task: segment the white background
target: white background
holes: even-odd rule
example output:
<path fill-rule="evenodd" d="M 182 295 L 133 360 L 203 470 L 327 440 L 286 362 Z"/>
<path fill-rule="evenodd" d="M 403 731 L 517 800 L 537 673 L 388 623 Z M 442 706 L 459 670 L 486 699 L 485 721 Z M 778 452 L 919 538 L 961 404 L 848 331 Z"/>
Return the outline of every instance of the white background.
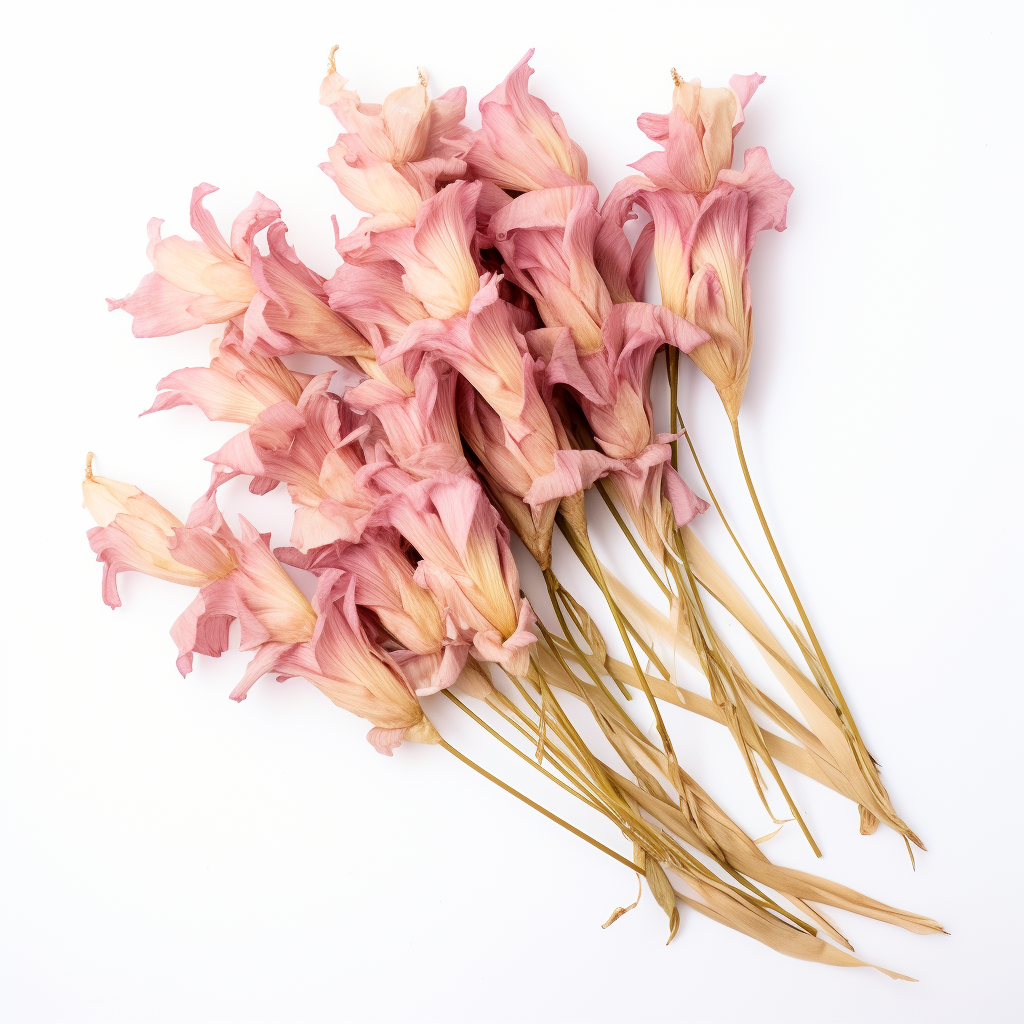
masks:
<path fill-rule="evenodd" d="M 0 685 L 0 1021 L 21 1022 L 621 1021 L 1010 1021 L 1019 1010 L 1020 776 L 1020 26 L 1013 4 L 592 3 L 430 4 L 8 4 L 3 46 L 4 531 L 6 664 Z M 367 728 L 302 683 L 261 682 L 240 707 L 226 699 L 247 658 L 206 659 L 182 682 L 166 630 L 191 595 L 152 579 L 126 575 L 116 615 L 102 605 L 78 490 L 86 450 L 96 450 L 98 472 L 134 482 L 182 515 L 207 482 L 206 456 L 236 430 L 187 408 L 137 420 L 165 372 L 202 363 L 213 329 L 167 340 L 133 340 L 127 315 L 106 313 L 103 297 L 125 295 L 145 272 L 145 221 L 154 214 L 185 235 L 190 188 L 202 180 L 223 186 L 208 204 L 225 227 L 258 188 L 280 204 L 301 257 L 326 275 L 336 266 L 329 214 L 356 221 L 318 165 L 339 129 L 316 95 L 330 45 L 339 42 L 338 68 L 372 101 L 429 68 L 436 92 L 465 83 L 471 107 L 535 44 L 534 90 L 562 114 L 603 194 L 650 145 L 634 125 L 637 113 L 669 109 L 671 65 L 712 85 L 755 70 L 769 77 L 751 103 L 738 147 L 766 145 L 775 168 L 795 184 L 787 233 L 759 238 L 752 271 L 757 345 L 742 421 L 767 512 L 898 808 L 930 846 L 914 873 L 894 832 L 859 837 L 853 806 L 790 772 L 787 777 L 826 855 L 817 865 L 792 824 L 765 848 L 770 856 L 942 920 L 952 936 L 921 937 L 836 912 L 860 956 L 921 979 L 918 985 L 790 960 L 685 910 L 679 938 L 665 948 L 665 920 L 650 897 L 606 932 L 599 923 L 635 894 L 634 876 L 470 773 L 441 750 L 407 745 L 386 760 L 361 739 Z M 722 730 L 679 713 L 669 717 L 686 766 L 755 837 L 771 829 Z M 694 436 L 736 521 L 765 565 L 714 395 L 690 373 L 684 389 Z M 479 736 L 439 697 L 429 711 L 452 741 L 625 853 L 622 840 Z M 228 516 L 245 509 L 282 544 L 289 530 L 286 494 L 251 500 L 241 484 L 223 491 Z M 735 565 L 719 527 L 707 516 L 700 533 L 729 566 Z M 609 558 L 628 572 L 622 543 Z"/>

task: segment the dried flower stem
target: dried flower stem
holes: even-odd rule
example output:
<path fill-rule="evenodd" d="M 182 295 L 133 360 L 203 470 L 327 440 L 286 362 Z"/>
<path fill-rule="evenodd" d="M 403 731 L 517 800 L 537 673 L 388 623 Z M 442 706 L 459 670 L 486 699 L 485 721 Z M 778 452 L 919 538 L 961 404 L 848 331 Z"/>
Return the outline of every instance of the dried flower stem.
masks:
<path fill-rule="evenodd" d="M 639 871 L 638 866 L 548 810 L 475 763 L 441 738 L 440 746 L 479 774 L 543 815 L 607 855 L 634 871 Z"/>
<path fill-rule="evenodd" d="M 816 671 L 815 674 L 825 693 L 837 709 L 841 725 L 856 760 L 871 791 L 885 808 L 891 807 L 889 796 L 880 778 L 875 761 L 869 753 L 794 585 L 771 532 L 757 494 L 745 457 L 737 418 L 733 417 L 731 423 L 736 452 L 747 488 L 764 534 L 813 648 L 813 658 L 798 633 L 794 634 L 812 670 L 819 666 L 824 678 Z M 893 815 L 902 833 L 912 860 L 911 842 L 923 849 L 923 844 L 897 816 Z"/>

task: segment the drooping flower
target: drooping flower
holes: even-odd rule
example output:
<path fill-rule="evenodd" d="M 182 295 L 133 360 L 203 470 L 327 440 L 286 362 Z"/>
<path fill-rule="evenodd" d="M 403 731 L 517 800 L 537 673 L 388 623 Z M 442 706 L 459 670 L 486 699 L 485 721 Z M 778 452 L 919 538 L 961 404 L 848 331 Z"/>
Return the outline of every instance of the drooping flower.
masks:
<path fill-rule="evenodd" d="M 458 181 L 446 187 L 422 205 L 416 215 L 415 226 L 373 234 L 373 247 L 380 254 L 397 262 L 405 271 L 405 288 L 423 304 L 430 316 L 445 319 L 465 313 L 479 288 L 480 276 L 476 258 L 475 238 L 477 225 L 476 208 L 482 186 L 479 182 Z"/>
<path fill-rule="evenodd" d="M 769 229 L 785 230 L 787 203 L 793 187 L 774 172 L 763 147 L 745 151 L 743 171 L 720 170 L 716 186 L 699 202 L 690 194 L 656 186 L 646 179 L 633 177 L 620 182 L 609 197 L 602 215 L 620 224 L 635 203 L 651 213 L 652 246 L 664 306 L 706 331 L 711 340 L 690 351 L 691 358 L 715 385 L 732 420 L 737 417 L 748 377 L 752 344 L 751 311 L 748 265 L 758 231 Z M 635 258 L 645 263 L 650 247 Z"/>
<path fill-rule="evenodd" d="M 331 308 L 360 329 L 372 344 L 376 335 L 384 346 L 397 343 L 411 324 L 430 315 L 419 300 L 403 287 L 403 271 L 401 265 L 391 260 L 384 260 L 364 265 L 344 263 L 324 285 Z"/>
<path fill-rule="evenodd" d="M 673 70 L 674 88 L 671 112 L 667 115 L 641 114 L 637 123 L 648 138 L 663 145 L 663 151 L 650 153 L 631 165 L 644 174 L 658 187 L 693 194 L 700 198 L 714 187 L 720 171 L 730 169 L 733 157 L 733 139 L 744 122 L 744 108 L 765 77 L 760 75 L 732 76 L 728 88 L 703 88 L 699 79 L 683 81 Z"/>
<path fill-rule="evenodd" d="M 338 570 L 330 569 L 321 574 L 311 610 L 315 615 L 315 625 L 308 640 L 301 642 L 266 642 L 231 696 L 236 701 L 244 700 L 250 687 L 262 676 L 271 672 L 281 673 L 279 678 L 300 676 L 310 681 L 337 705 L 369 721 L 373 727 L 366 737 L 379 753 L 390 755 L 404 739 L 425 743 L 437 743 L 439 738 L 394 659 L 368 638 L 361 622 L 354 594 L 354 580 Z"/>
<path fill-rule="evenodd" d="M 258 475 L 286 484 L 295 508 L 291 543 L 302 552 L 340 540 L 349 543 L 357 543 L 379 504 L 379 491 L 373 477 L 390 467 L 383 464 L 367 465 L 359 441 L 370 427 L 328 390 L 326 377 L 317 379 L 320 386 L 307 388 L 297 408 L 304 421 L 287 448 L 256 451 Z"/>
<path fill-rule="evenodd" d="M 230 325 L 223 339 L 216 339 L 210 344 L 210 367 L 188 367 L 173 372 L 158 382 L 157 389 L 162 392 L 144 415 L 185 405 L 193 405 L 201 409 L 208 419 L 253 425 L 266 410 L 280 403 L 296 405 L 304 388 L 313 376 L 292 371 L 277 357 L 266 357 L 240 347 L 241 339 L 236 329 Z"/>
<path fill-rule="evenodd" d="M 275 553 L 287 564 L 296 565 L 320 575 L 331 569 L 341 570 L 352 579 L 353 599 L 358 606 L 374 613 L 390 653 L 417 695 L 434 693 L 457 682 L 465 666 L 470 644 L 457 636 L 449 637 L 444 611 L 432 593 L 416 583 L 414 566 L 409 552 L 395 531 L 386 528 L 378 530 L 358 544 L 337 543 L 303 554 L 292 548 L 278 549 Z"/>
<path fill-rule="evenodd" d="M 280 216 L 280 208 L 257 192 L 252 203 L 233 221 L 230 246 L 203 205 L 204 197 L 218 189 L 204 182 L 193 190 L 191 205 L 191 225 L 202 241 L 190 241 L 174 235 L 162 240 L 160 230 L 163 221 L 155 217 L 148 224 L 149 241 L 147 253 L 155 271 L 146 276 L 134 292 L 120 300 L 107 299 L 109 310 L 124 309 L 133 317 L 133 334 L 137 337 L 161 337 L 187 331 L 206 323 L 222 323 L 244 314 L 257 290 L 249 268 L 253 237 Z"/>
<path fill-rule="evenodd" d="M 321 84 L 320 102 L 332 110 L 347 132 L 358 135 L 365 146 L 380 160 L 399 166 L 436 156 L 457 156 L 465 149 L 462 143 L 470 131 L 461 124 L 465 116 L 466 90 L 462 87 L 452 89 L 433 100 L 427 95 L 428 77 L 424 69 L 418 69 L 420 82 L 416 85 L 396 90 L 387 96 L 382 104 L 363 103 L 357 92 L 347 89 L 348 81 L 335 71 L 333 50 L 329 72 Z"/>
<path fill-rule="evenodd" d="M 737 417 L 748 378 L 752 345 L 752 313 L 748 268 L 757 233 L 770 228 L 785 230 L 787 206 L 793 187 L 773 171 L 763 147 L 746 151 L 743 172 L 722 171 L 718 186 L 706 197 L 692 231 L 688 255 L 692 272 L 686 298 L 686 315 L 710 335 L 711 341 L 692 350 L 690 357 L 714 384 L 732 421 Z"/>
<path fill-rule="evenodd" d="M 703 332 L 661 306 L 634 302 L 614 305 L 603 326 L 601 350 L 589 353 L 579 352 L 569 329 L 549 328 L 530 333 L 530 344 L 546 360 L 548 385 L 561 384 L 570 387 L 589 424 L 600 450 L 615 463 L 605 469 L 622 496 L 627 509 L 655 552 L 657 532 L 648 521 L 657 515 L 663 493 L 671 503 L 677 527 L 685 525 L 709 506 L 694 494 L 667 463 L 671 453 L 668 444 L 676 435 L 655 433 L 649 395 L 654 357 L 661 345 L 671 345 L 687 353 L 706 339 Z"/>
<path fill-rule="evenodd" d="M 172 551 L 185 564 L 200 565 L 203 554 L 196 542 L 210 535 L 233 554 L 235 565 L 230 572 L 203 586 L 193 601 L 172 626 L 171 634 L 179 649 L 178 669 L 184 675 L 191 671 L 194 652 L 217 658 L 228 646 L 228 628 L 236 619 L 240 627 L 240 650 L 255 650 L 268 644 L 287 645 L 307 642 L 312 638 L 316 620 L 312 607 L 270 550 L 268 534 L 261 534 L 246 520 L 239 515 L 240 535 L 236 537 L 227 526 L 217 506 L 214 493 L 206 493 L 192 508 L 188 522 L 191 531 L 176 531 Z"/>
<path fill-rule="evenodd" d="M 302 263 L 286 239 L 287 226 L 278 220 L 269 225 L 266 233 L 268 252 L 264 255 L 253 245 L 251 256 L 251 274 L 258 289 L 246 312 L 244 327 L 246 342 L 270 353 L 281 354 L 297 351 L 326 355 L 338 360 L 372 357 L 372 346 L 350 321 L 330 307 L 324 279 Z"/>
<path fill-rule="evenodd" d="M 595 264 L 594 248 L 599 226 L 597 189 L 588 185 L 546 189 L 524 194 L 496 213 L 490 223 L 490 233 L 506 264 L 506 275 L 533 298 L 546 326 L 570 327 L 580 352 L 596 352 L 601 346 L 601 327 L 612 306 L 612 298 Z"/>
<path fill-rule="evenodd" d="M 366 380 L 344 394 L 344 403 L 352 409 L 369 417 L 372 425 L 363 439 L 364 447 L 375 451 L 375 462 L 391 461 L 414 480 L 422 480 L 442 471 L 457 475 L 471 472 L 464 456 L 455 404 L 457 375 L 451 367 L 439 358 L 412 353 L 401 359 L 393 359 L 384 365 L 385 375 L 398 365 L 408 364 L 411 376 L 408 389 L 378 377 Z"/>
<path fill-rule="evenodd" d="M 396 488 L 387 507 L 388 518 L 397 531 L 410 542 L 423 559 L 417 569 L 417 580 L 434 593 L 461 634 L 471 639 L 478 658 L 503 664 L 511 673 L 524 673 L 529 661 L 529 646 L 537 640 L 529 629 L 534 617 L 529 604 L 520 594 L 518 572 L 508 545 L 508 533 L 477 480 L 471 477 L 438 473 L 432 479 Z"/>
<path fill-rule="evenodd" d="M 121 606 L 116 584 L 118 574 L 125 571 L 136 571 L 168 581 L 194 587 L 203 587 L 231 573 L 238 564 L 231 549 L 201 524 L 182 522 L 152 498 L 133 485 L 93 475 L 90 452 L 83 484 L 84 505 L 98 525 L 88 531 L 90 546 L 104 566 L 103 583 L 103 599 L 112 609 Z M 187 561 L 179 557 L 179 538 L 185 538 L 190 555 Z"/>
<path fill-rule="evenodd" d="M 583 150 L 569 138 L 561 118 L 542 101 L 529 93 L 528 81 L 533 72 L 528 63 L 534 52 L 531 48 L 497 88 L 480 101 L 482 128 L 475 133 L 467 159 L 472 173 L 477 177 L 492 181 L 503 189 L 519 192 L 587 183 L 587 161 Z"/>
<path fill-rule="evenodd" d="M 415 225 L 418 209 L 442 184 L 467 176 L 464 156 L 469 143 L 469 130 L 461 124 L 465 112 L 466 94 L 463 88 L 453 89 L 433 101 L 427 96 L 427 76 L 421 68 L 419 84 L 394 91 L 380 104 L 364 104 L 342 76 L 332 69 L 321 85 L 321 103 L 330 107 L 348 132 L 339 137 L 322 169 L 333 179 L 342 193 L 356 208 L 370 215 L 345 240 L 339 240 L 339 252 L 356 254 L 367 246 L 369 233 Z"/>

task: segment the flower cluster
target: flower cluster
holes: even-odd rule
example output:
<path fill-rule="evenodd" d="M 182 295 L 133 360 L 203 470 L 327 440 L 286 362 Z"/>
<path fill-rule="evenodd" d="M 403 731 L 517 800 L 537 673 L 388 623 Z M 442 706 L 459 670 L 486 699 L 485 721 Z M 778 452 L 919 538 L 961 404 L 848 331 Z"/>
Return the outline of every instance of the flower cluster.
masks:
<path fill-rule="evenodd" d="M 219 658 L 234 634 L 252 658 L 230 697 L 240 702 L 264 675 L 305 678 L 338 705 L 369 722 L 368 741 L 387 756 L 405 740 L 449 747 L 425 713 L 423 699 L 454 688 L 483 699 L 551 760 L 571 791 L 615 822 L 635 849 L 632 863 L 570 826 L 574 833 L 644 874 L 675 935 L 678 900 L 792 955 L 851 967 L 861 962 L 816 937 L 815 927 L 846 943 L 803 899 L 818 899 L 923 932 L 941 927 L 810 876 L 777 870 L 682 770 L 657 702 L 679 703 L 726 726 L 740 745 L 767 809 L 754 756 L 767 766 L 815 846 L 775 767 L 773 756 L 859 803 L 865 833 L 882 821 L 920 843 L 895 813 L 770 536 L 742 454 L 737 419 L 748 377 L 752 345 L 749 261 L 759 231 L 784 228 L 791 186 L 773 171 L 763 148 L 746 150 L 742 171 L 732 171 L 734 137 L 761 76 L 735 76 L 727 89 L 705 89 L 676 75 L 670 113 L 640 115 L 638 126 L 662 150 L 645 155 L 601 203 L 584 154 L 559 116 L 529 90 L 531 50 L 480 103 L 480 129 L 467 127 L 465 89 L 430 97 L 426 72 L 379 103 L 365 103 L 334 67 L 334 50 L 319 96 L 343 127 L 321 168 L 364 218 L 334 244 L 342 263 L 329 278 L 306 266 L 289 242 L 279 206 L 258 193 L 224 236 L 203 204 L 213 185 L 195 187 L 189 216 L 197 238 L 162 237 L 160 219 L 149 222 L 150 275 L 110 308 L 128 311 L 136 337 L 171 336 L 208 324 L 222 325 L 207 365 L 176 370 L 161 380 L 148 414 L 185 405 L 243 429 L 209 457 L 210 483 L 183 521 L 135 486 L 95 475 L 89 455 L 83 489 L 106 604 L 119 606 L 118 574 L 133 570 L 196 590 L 171 630 L 181 674 L 192 671 L 195 654 Z M 685 526 L 708 508 L 677 472 L 675 408 L 667 432 L 656 429 L 651 390 L 655 358 L 664 350 L 674 405 L 680 351 L 715 385 L 729 418 L 751 497 L 808 635 L 786 620 L 814 678 L 805 676 Z M 671 621 L 617 583 L 588 544 L 582 494 L 599 480 L 602 496 L 671 604 Z M 769 654 L 807 726 L 756 689 L 704 613 L 697 578 Z M 553 575 L 552 538 L 556 522 L 606 598 L 635 671 L 614 660 L 591 617 Z M 217 505 L 221 487 L 238 476 L 259 496 L 283 485 L 294 508 L 289 544 L 278 548 L 242 516 L 231 530 Z M 583 701 L 636 785 L 590 753 L 561 709 L 552 686 Z M 562 636 L 543 627 L 520 587 L 513 532 L 543 571 Z M 766 879 L 815 925 L 713 877 L 675 842 L 672 832 L 735 878 Z M 640 631 L 698 664 L 710 684 L 711 700 L 681 690 Z M 649 742 L 601 679 L 644 690 L 662 745 Z M 341 371 L 307 375 L 288 364 L 295 352 L 327 357 Z M 620 503 L 666 575 L 660 578 L 616 509 Z M 653 255 L 661 303 L 645 302 L 645 275 Z M 638 662 L 631 635 L 664 675 L 654 683 Z M 510 679 L 524 703 L 493 686 L 489 665 Z M 755 707 L 793 740 L 762 730 L 749 711 Z M 692 887 L 696 900 L 672 887 L 666 867 Z M 646 218 L 634 241 L 626 222 Z"/>
<path fill-rule="evenodd" d="M 529 666 L 533 617 L 508 544 L 510 527 L 545 569 L 560 502 L 609 476 L 635 522 L 649 521 L 667 500 L 680 527 L 707 508 L 669 464 L 671 434 L 656 433 L 649 394 L 655 354 L 667 345 L 691 354 L 726 396 L 741 394 L 750 352 L 746 262 L 755 231 L 784 222 L 786 188 L 773 176 L 761 151 L 753 151 L 742 174 L 730 172 L 733 133 L 759 78 L 736 79 L 728 91 L 679 82 L 669 116 L 643 115 L 640 126 L 666 150 L 646 157 L 601 207 L 582 152 L 556 113 L 529 92 L 529 53 L 480 104 L 481 129 L 466 128 L 464 88 L 430 99 L 427 75 L 376 104 L 364 103 L 332 66 L 320 96 L 344 128 L 322 166 L 344 197 L 366 215 L 349 235 L 335 239 L 343 263 L 329 280 L 304 265 L 288 242 L 280 208 L 260 194 L 235 220 L 227 241 L 202 203 L 213 186 L 194 189 L 190 220 L 199 240 L 160 236 L 161 220 L 151 220 L 148 253 L 154 269 L 131 295 L 108 304 L 131 313 L 136 336 L 166 335 L 213 323 L 225 325 L 208 367 L 181 369 L 164 378 L 150 412 L 187 404 L 247 428 L 212 455 L 212 483 L 185 525 L 127 485 L 86 480 L 99 527 L 91 542 L 107 568 L 106 598 L 116 602 L 115 573 L 128 567 L 201 588 L 174 630 L 183 672 L 195 653 L 220 654 L 232 619 L 242 623 L 242 646 L 257 651 L 237 698 L 265 671 L 303 675 L 374 724 L 375 745 L 389 750 L 402 736 L 428 737 L 415 697 L 455 684 L 469 661 L 493 662 L 518 675 Z M 290 546 L 274 554 L 248 523 L 234 539 L 215 506 L 217 488 L 236 475 L 248 476 L 255 494 L 285 484 L 295 507 Z M 358 378 L 339 395 L 331 390 L 333 373 L 313 377 L 290 370 L 282 358 L 295 351 L 327 355 Z M 662 282 L 663 305 L 642 302 L 643 261 L 653 247 Z M 318 574 L 318 592 L 309 606 L 281 567 L 281 562 Z M 637 205 L 653 220 L 632 250 L 622 228 Z M 337 658 L 342 649 L 359 667 L 363 696 L 355 697 Z M 579 416 L 594 444 L 579 444 Z"/>

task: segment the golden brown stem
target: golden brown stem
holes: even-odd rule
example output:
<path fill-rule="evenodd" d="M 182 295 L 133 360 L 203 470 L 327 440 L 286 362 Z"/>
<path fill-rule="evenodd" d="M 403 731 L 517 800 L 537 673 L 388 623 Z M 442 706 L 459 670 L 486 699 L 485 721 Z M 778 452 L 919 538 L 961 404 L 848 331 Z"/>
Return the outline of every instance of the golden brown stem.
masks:
<path fill-rule="evenodd" d="M 464 755 L 442 738 L 440 746 L 482 776 L 562 827 L 633 871 L 641 870 L 636 864 L 591 837 L 502 781 Z"/>
<path fill-rule="evenodd" d="M 861 736 L 815 633 L 773 537 L 757 495 L 745 458 L 737 419 L 733 419 L 731 424 L 736 451 L 747 488 L 766 539 L 821 666 L 833 692 L 829 695 L 834 701 L 844 717 L 853 735 L 858 743 L 864 746 Z"/>

